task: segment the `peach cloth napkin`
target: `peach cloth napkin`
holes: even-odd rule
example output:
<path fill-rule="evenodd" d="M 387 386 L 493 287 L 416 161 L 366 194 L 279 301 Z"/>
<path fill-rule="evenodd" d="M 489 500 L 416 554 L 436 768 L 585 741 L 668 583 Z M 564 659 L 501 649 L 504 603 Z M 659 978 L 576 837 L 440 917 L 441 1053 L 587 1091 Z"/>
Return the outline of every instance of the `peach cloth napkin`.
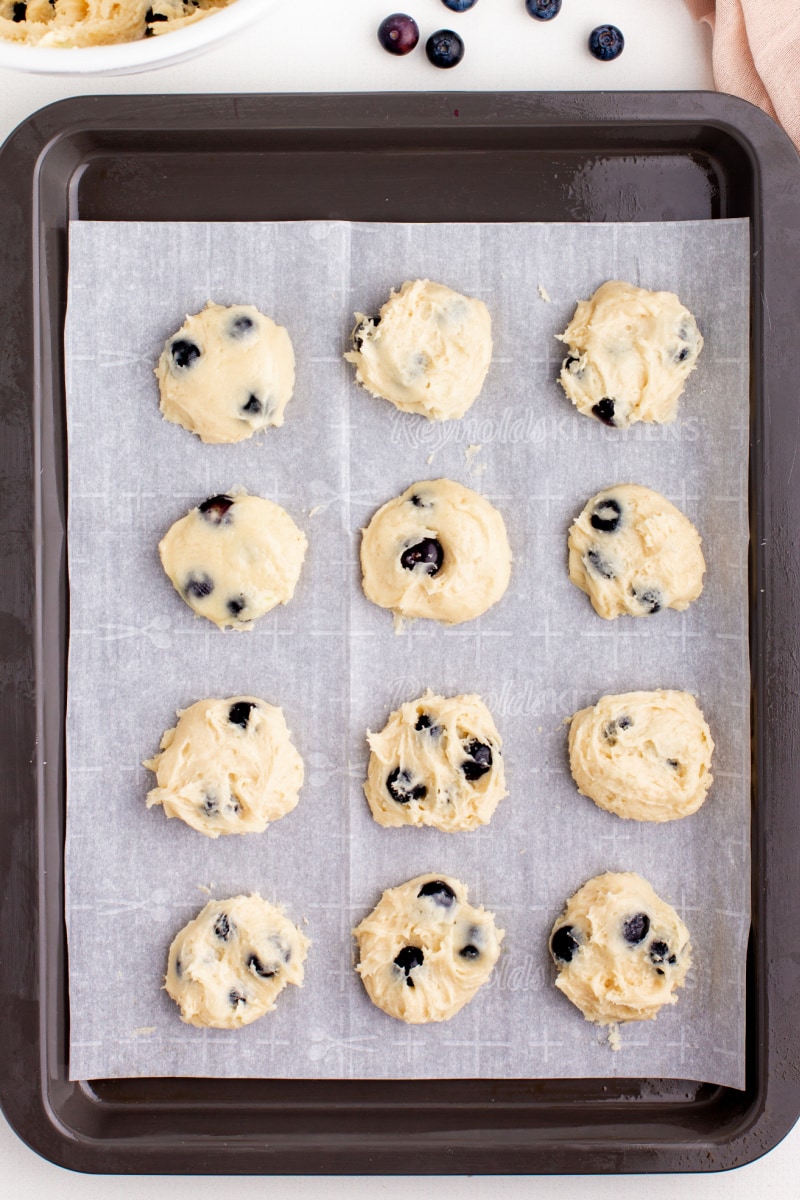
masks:
<path fill-rule="evenodd" d="M 782 125 L 800 151 L 800 0 L 685 0 L 695 19 L 707 21 L 713 32 L 712 60 L 715 83 L 718 90 L 733 93 L 759 106 Z"/>

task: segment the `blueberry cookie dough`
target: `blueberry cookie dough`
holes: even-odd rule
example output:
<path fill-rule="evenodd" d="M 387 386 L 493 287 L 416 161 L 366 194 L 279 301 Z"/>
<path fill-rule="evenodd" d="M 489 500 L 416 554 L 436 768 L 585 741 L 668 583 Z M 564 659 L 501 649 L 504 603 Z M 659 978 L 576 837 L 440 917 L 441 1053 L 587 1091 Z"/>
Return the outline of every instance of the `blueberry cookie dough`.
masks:
<path fill-rule="evenodd" d="M 550 950 L 559 972 L 555 984 L 581 1011 L 587 1020 L 603 1025 L 654 1019 L 663 1005 L 677 1003 L 675 989 L 683 986 L 692 959 L 688 931 L 673 908 L 658 897 L 649 883 L 635 873 L 607 873 L 590 880 L 572 896 L 550 934 Z"/>
<path fill-rule="evenodd" d="M 357 968 L 370 999 L 382 1012 L 412 1025 L 449 1020 L 467 1004 L 490 975 L 497 958 L 504 931 L 495 928 L 493 913 L 467 905 L 467 888 L 456 879 L 432 874 L 419 876 L 402 885 L 385 891 L 375 909 L 353 931 L 360 948 L 360 962 Z"/>
<path fill-rule="evenodd" d="M 613 619 L 623 614 L 639 617 L 647 616 L 667 607 L 682 611 L 701 594 L 705 565 L 699 533 L 685 515 L 661 494 L 639 485 L 622 484 L 594 495 L 568 532 L 570 581 L 587 594 L 596 612 L 605 619 Z"/>
<path fill-rule="evenodd" d="M 188 317 L 182 327 L 167 341 L 155 371 L 161 395 L 160 408 L 164 418 L 198 435 L 204 443 L 236 443 L 269 426 L 280 426 L 294 386 L 295 366 L 293 348 L 287 331 L 252 306 L 223 307 L 211 302 L 200 313 Z"/>
<path fill-rule="evenodd" d="M 69 48 L 136 41 L 184 28 L 231 4 L 234 0 L 127 0 L 123 3 L 111 3 L 107 0 L 27 0 L 26 4 L 11 0 L 0 0 L 0 36 L 11 41 L 51 48 Z"/>
<path fill-rule="evenodd" d="M 489 711 L 478 695 L 438 696 L 427 690 L 421 698 L 405 703 L 391 715 L 382 732 L 366 734 L 371 752 L 364 790 L 375 821 L 384 826 L 427 825 L 450 832 L 474 829 L 489 822 L 500 800 L 506 795 L 501 740 Z"/>
<path fill-rule="evenodd" d="M 415 483 L 400 496 L 382 505 L 362 532 L 361 559 L 363 590 L 370 601 L 405 618 L 425 617 L 454 625 L 478 617 L 502 597 L 509 583 L 512 557 L 502 516 L 483 496 L 448 479 Z"/>
<path fill-rule="evenodd" d="M 306 537 L 283 508 L 264 498 L 241 493 L 211 496 L 173 524 L 159 544 L 161 562 L 174 587 L 195 613 L 208 619 L 221 628 L 250 629 L 255 620 L 279 604 L 285 604 L 292 598 L 301 570 L 307 546 Z"/>
<path fill-rule="evenodd" d="M 673 422 L 686 379 L 695 367 L 704 342 L 694 318 L 673 292 L 649 291 L 622 281 L 610 281 L 599 287 L 590 300 L 580 302 L 566 331 L 557 337 L 569 347 L 559 376 L 562 387 L 579 412 L 621 429 L 639 421 L 665 423 Z"/>
<path fill-rule="evenodd" d="M 685 692 L 664 689 L 603 696 L 595 706 L 583 709 L 572 716 L 569 734 L 570 769 L 579 791 L 604 809 L 619 816 L 640 821 L 666 822 L 690 815 L 701 807 L 712 783 L 711 762 L 714 745 L 708 725 L 693 696 Z"/>
<path fill-rule="evenodd" d="M 302 987 L 304 974 L 303 966 L 310 942 L 276 906 L 254 894 L 237 896 L 226 900 L 211 900 L 194 919 L 179 932 L 170 947 L 164 988 L 181 1009 L 181 1020 L 193 1026 L 232 1029 L 249 1024 L 274 1009 L 276 996 L 289 984 Z"/>
<path fill-rule="evenodd" d="M 482 300 L 464 296 L 443 285 L 426 280 L 406 281 L 382 307 L 378 316 L 356 315 L 358 323 L 353 334 L 353 348 L 344 357 L 356 365 L 356 380 L 374 396 L 388 400 L 403 411 L 421 414 L 432 421 L 463 417 L 481 391 L 492 356 L 491 316 Z"/>
<path fill-rule="evenodd" d="M 296 807 L 304 775 L 302 759 L 295 749 L 281 709 L 255 697 L 201 700 L 179 713 L 177 726 L 164 732 L 159 753 L 143 765 L 156 774 L 158 785 L 147 794 L 147 807 L 162 806 L 167 818 L 178 817 L 194 829 L 212 838 L 225 834 L 260 832 Z"/>

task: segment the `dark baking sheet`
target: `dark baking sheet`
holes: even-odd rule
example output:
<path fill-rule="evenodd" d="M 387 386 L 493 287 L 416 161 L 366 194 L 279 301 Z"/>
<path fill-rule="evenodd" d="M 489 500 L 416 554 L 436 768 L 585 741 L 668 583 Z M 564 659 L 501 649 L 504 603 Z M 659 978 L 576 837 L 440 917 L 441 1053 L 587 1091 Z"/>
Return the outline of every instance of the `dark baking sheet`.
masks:
<path fill-rule="evenodd" d="M 67 1167 L 96 1172 L 371 1173 L 625 1172 L 722 1169 L 751 1161 L 779 1141 L 800 1113 L 800 1035 L 795 1008 L 800 982 L 800 819 L 798 804 L 800 597 L 795 532 L 800 525 L 800 398 L 793 360 L 800 298 L 800 161 L 786 137 L 759 111 L 732 98 L 708 94 L 562 94 L 81 98 L 49 107 L 26 121 L 0 151 L 0 478 L 3 488 L 0 590 L 0 815 L 6 835 L 0 846 L 0 1097 L 11 1124 L 38 1152 Z M 419 1081 L 123 1080 L 70 1083 L 67 1077 L 68 1011 L 63 913 L 64 725 L 68 599 L 65 559 L 66 479 L 62 334 L 66 292 L 67 220 L 253 220 L 341 218 L 359 220 L 667 220 L 749 216 L 752 228 L 751 653 L 753 672 L 753 918 L 748 965 L 748 1077 L 745 1092 L 680 1081 L 638 1080 Z"/>

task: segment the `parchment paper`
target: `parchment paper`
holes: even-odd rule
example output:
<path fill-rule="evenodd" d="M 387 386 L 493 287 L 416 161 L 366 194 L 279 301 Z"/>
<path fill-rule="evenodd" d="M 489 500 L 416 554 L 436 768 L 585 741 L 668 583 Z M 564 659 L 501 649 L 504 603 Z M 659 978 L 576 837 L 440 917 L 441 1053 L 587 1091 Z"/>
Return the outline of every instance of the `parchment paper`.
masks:
<path fill-rule="evenodd" d="M 186 1075 L 302 1077 L 459 1077 L 632 1076 L 693 1079 L 744 1086 L 745 955 L 749 921 L 749 682 L 747 648 L 748 223 L 717 221 L 655 225 L 438 225 L 79 223 L 72 226 L 66 351 L 68 400 L 70 629 L 66 875 L 70 979 L 71 1077 Z M 367 602 L 360 591 L 359 532 L 379 505 L 416 480 L 449 476 L 483 492 L 505 516 L 516 562 L 507 596 L 481 619 L 450 629 L 421 621 L 395 636 L 391 615 Z M 141 766 L 181 708 L 201 697 L 255 694 L 282 706 L 308 772 L 298 808 L 263 834 L 209 840 L 143 803 L 155 778 Z M 678 1003 L 651 1022 L 623 1026 L 620 1052 L 555 989 L 546 938 L 565 901 L 586 879 L 605 870 L 636 870 L 679 911 L 691 930 L 695 962 Z M 372 1007 L 356 974 L 350 931 L 387 888 L 428 870 L 456 875 L 507 931 L 503 954 L 490 982 L 455 1020 L 409 1028 Z M 448 693 L 476 691 L 485 697 L 502 732 L 509 790 L 489 826 L 473 833 L 383 829 L 373 823 L 361 790 L 367 762 L 366 728 L 380 729 L 392 708 L 428 687 Z M 672 426 L 609 430 L 575 412 L 555 381 L 564 349 L 557 340 L 577 302 L 610 277 L 677 292 L 697 317 L 707 343 Z M 716 739 L 713 790 L 699 814 L 665 826 L 623 822 L 579 796 L 569 775 L 564 718 L 604 693 L 662 686 L 696 692 Z M 283 427 L 236 446 L 208 446 L 160 417 L 153 368 L 165 339 L 207 301 L 254 303 L 289 329 L 297 352 L 297 387 Z M 421 275 L 485 299 L 494 317 L 495 355 L 483 393 L 463 420 L 434 425 L 368 396 L 342 358 L 356 311 L 375 312 L 393 287 Z M 190 612 L 161 571 L 156 544 L 172 522 L 209 494 L 241 487 L 281 503 L 306 531 L 311 545 L 295 598 L 247 633 L 222 632 Z M 590 494 L 628 480 L 666 493 L 698 525 L 709 565 L 704 594 L 686 613 L 604 623 L 566 577 L 566 531 Z M 282 904 L 312 939 L 304 989 L 283 992 L 276 1012 L 235 1033 L 190 1028 L 161 988 L 169 941 L 209 898 L 254 891 Z"/>

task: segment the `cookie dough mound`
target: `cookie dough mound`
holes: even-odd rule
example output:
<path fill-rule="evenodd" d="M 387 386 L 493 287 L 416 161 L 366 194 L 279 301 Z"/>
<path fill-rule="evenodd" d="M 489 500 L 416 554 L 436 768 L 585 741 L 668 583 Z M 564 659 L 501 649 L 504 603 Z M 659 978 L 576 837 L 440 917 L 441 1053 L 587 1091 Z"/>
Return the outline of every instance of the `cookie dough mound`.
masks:
<path fill-rule="evenodd" d="M 27 0 L 27 4 L 6 0 L 0 0 L 0 37 L 25 44 L 54 48 L 70 48 L 136 41 L 182 29 L 231 4 L 234 0 L 127 0 L 123 3 L 111 3 L 107 0 Z"/>
<path fill-rule="evenodd" d="M 559 972 L 555 985 L 581 1010 L 587 1020 L 603 1025 L 654 1019 L 663 1005 L 677 1003 L 676 988 L 683 986 L 692 959 L 688 931 L 673 908 L 658 897 L 648 882 L 635 873 L 606 873 L 590 880 L 572 896 L 550 934 L 550 950 Z"/>
<path fill-rule="evenodd" d="M 702 592 L 705 565 L 699 534 L 687 517 L 661 494 L 639 485 L 622 484 L 594 495 L 569 530 L 569 579 L 588 595 L 596 612 L 605 619 L 613 619 L 623 614 L 641 617 L 669 607 L 683 612 Z"/>
<path fill-rule="evenodd" d="M 704 342 L 694 318 L 673 292 L 649 291 L 621 281 L 610 281 L 602 285 L 588 301 L 581 301 L 566 331 L 557 337 L 568 345 L 568 355 L 561 368 L 560 381 L 568 397 L 582 414 L 594 417 L 607 425 L 624 428 L 638 421 L 668 423 L 674 420 L 687 377 L 695 367 Z"/>
<path fill-rule="evenodd" d="M 497 959 L 504 931 L 495 928 L 493 913 L 467 904 L 467 888 L 457 880 L 443 875 L 423 875 L 384 892 L 377 906 L 354 931 L 360 950 L 359 972 L 370 999 L 380 1010 L 411 1025 L 447 1020 L 457 1014 L 487 980 Z"/>
<path fill-rule="evenodd" d="M 226 900 L 211 900 L 194 919 L 179 932 L 170 946 L 165 984 L 166 993 L 180 1006 L 182 1021 L 195 1026 L 232 1029 L 249 1024 L 274 1009 L 276 996 L 289 984 L 302 987 L 304 974 L 303 966 L 310 942 L 276 906 L 253 894 L 236 896 Z"/>
<path fill-rule="evenodd" d="M 448 624 L 456 624 L 478 617 L 502 597 L 508 585 L 512 557 L 502 516 L 486 499 L 466 487 L 447 479 L 415 483 L 400 496 L 381 506 L 363 532 L 361 558 L 363 590 L 368 599 L 402 617 L 427 617 Z"/>
<path fill-rule="evenodd" d="M 162 416 L 199 436 L 205 443 L 236 443 L 269 426 L 280 426 L 294 386 L 295 366 L 293 348 L 287 331 L 252 306 L 223 307 L 211 302 L 198 314 L 188 317 L 182 327 L 167 341 L 155 371 L 159 384 Z"/>
<path fill-rule="evenodd" d="M 371 751 L 367 780 L 363 787 L 374 819 L 383 826 L 428 825 L 450 832 L 473 829 L 488 823 L 500 800 L 506 795 L 501 740 L 489 711 L 478 695 L 462 695 L 446 698 L 427 690 L 421 698 L 405 703 L 391 715 L 382 732 L 366 734 Z"/>
<path fill-rule="evenodd" d="M 596 705 L 579 711 L 570 719 L 569 748 L 571 772 L 579 791 L 598 806 L 621 817 L 642 821 L 663 822 L 687 816 L 701 808 L 713 780 L 710 768 L 714 744 L 707 723 L 693 696 L 682 691 L 666 690 L 603 696 Z"/>
<path fill-rule="evenodd" d="M 492 356 L 491 317 L 485 304 L 480 300 L 464 296 L 443 285 L 426 280 L 406 281 L 398 292 L 393 292 L 375 318 L 356 313 L 358 324 L 353 334 L 353 349 L 344 357 L 355 364 L 357 381 L 376 397 L 387 399 L 403 411 L 421 414 L 431 420 L 459 418 L 468 410 L 481 391 Z"/>
<path fill-rule="evenodd" d="M 221 628 L 250 629 L 255 620 L 279 604 L 286 604 L 292 597 L 299 577 L 307 546 L 306 537 L 283 508 L 264 498 L 241 493 L 213 495 L 173 524 L 159 544 L 161 562 L 174 587 L 192 609 Z"/>
<path fill-rule="evenodd" d="M 277 820 L 296 807 L 304 775 L 302 760 L 294 746 L 281 709 L 256 697 L 201 700 L 179 713 L 177 726 L 166 731 L 161 739 L 160 753 L 143 764 L 157 775 L 158 786 L 147 794 L 147 808 L 162 805 L 167 818 L 178 817 L 194 829 L 210 837 L 264 831 L 269 823 Z"/>

